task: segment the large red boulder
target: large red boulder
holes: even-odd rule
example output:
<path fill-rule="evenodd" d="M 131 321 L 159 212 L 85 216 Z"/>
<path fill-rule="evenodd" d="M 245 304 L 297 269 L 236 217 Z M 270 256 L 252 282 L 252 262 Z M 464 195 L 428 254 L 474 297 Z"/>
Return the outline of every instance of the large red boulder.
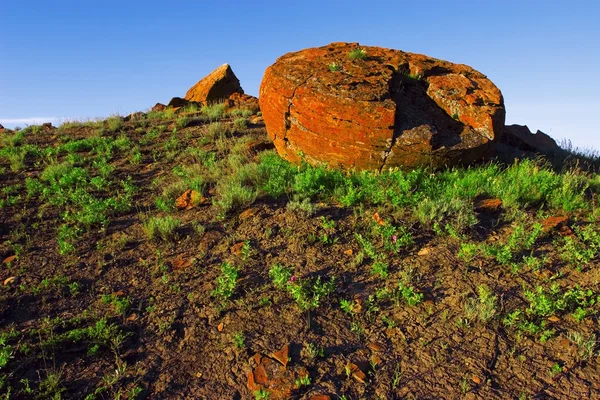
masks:
<path fill-rule="evenodd" d="M 186 92 L 185 100 L 192 101 L 205 104 L 209 103 L 218 102 L 229 98 L 232 94 L 237 93 L 243 94 L 244 92 L 240 85 L 239 81 L 228 64 L 224 64 L 199 81 Z"/>
<path fill-rule="evenodd" d="M 307 49 L 282 56 L 266 70 L 260 89 L 259 101 L 268 133 L 280 155 L 291 162 L 299 162 L 303 159 L 313 164 L 325 164 L 337 167 L 376 170 L 391 167 L 441 166 L 471 163 L 492 155 L 493 144 L 502 132 L 504 125 L 505 113 L 501 92 L 486 76 L 466 65 L 452 63 L 423 55 L 376 47 L 361 47 L 356 43 L 333 43 L 327 46 Z M 359 57 L 349 57 L 351 52 Z"/>

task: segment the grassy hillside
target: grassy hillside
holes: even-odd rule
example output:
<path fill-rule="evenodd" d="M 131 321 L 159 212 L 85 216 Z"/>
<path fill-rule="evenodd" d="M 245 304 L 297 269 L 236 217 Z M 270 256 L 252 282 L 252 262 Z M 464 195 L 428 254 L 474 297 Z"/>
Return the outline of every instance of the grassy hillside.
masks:
<path fill-rule="evenodd" d="M 204 108 L 151 113 L 127 121 L 115 116 L 99 122 L 72 122 L 53 130 L 37 126 L 0 134 L 0 394 L 0 399 L 120 399 L 167 398 L 246 399 L 309 398 L 354 399 L 468 398 L 504 399 L 600 397 L 599 323 L 600 299 L 600 174 L 584 171 L 576 161 L 559 170 L 542 160 L 521 160 L 507 166 L 496 163 L 437 172 L 425 170 L 348 173 L 286 163 L 271 148 L 260 118 L 245 109 L 226 112 L 222 104 Z"/>

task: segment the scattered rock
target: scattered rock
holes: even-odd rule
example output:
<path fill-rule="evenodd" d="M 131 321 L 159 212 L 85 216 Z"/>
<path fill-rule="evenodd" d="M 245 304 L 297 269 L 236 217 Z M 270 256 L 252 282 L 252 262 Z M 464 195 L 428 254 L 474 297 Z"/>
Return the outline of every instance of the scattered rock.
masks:
<path fill-rule="evenodd" d="M 239 216 L 240 221 L 242 221 L 247 219 L 255 215 L 255 213 L 254 209 L 250 209 L 252 208 L 248 209 L 247 209 L 240 213 Z"/>
<path fill-rule="evenodd" d="M 373 215 L 373 219 L 377 222 L 377 224 L 382 226 L 385 225 L 385 221 L 382 219 L 378 213 L 374 213 Z"/>
<path fill-rule="evenodd" d="M 179 270 L 187 268 L 193 265 L 193 262 L 196 260 L 193 258 L 175 258 L 171 263 L 173 269 L 175 270 Z"/>
<path fill-rule="evenodd" d="M 11 263 L 16 260 L 17 256 L 18 255 L 13 255 L 8 257 L 7 257 L 3 260 L 3 264 L 7 264 Z"/>
<path fill-rule="evenodd" d="M 560 320 L 560 318 L 554 315 L 547 317 L 548 321 L 552 322 L 556 323 L 554 322 L 559 322 Z"/>
<path fill-rule="evenodd" d="M 289 359 L 289 346 L 290 345 L 286 344 L 278 351 L 271 354 L 271 358 L 272 358 L 278 361 L 285 367 L 287 366 Z"/>
<path fill-rule="evenodd" d="M 136 313 L 132 313 L 132 314 L 128 316 L 126 320 L 129 322 L 137 321 L 138 317 Z"/>
<path fill-rule="evenodd" d="M 564 216 L 552 216 L 547 218 L 541 223 L 544 231 L 546 232 L 550 232 L 565 225 L 568 221 L 568 217 Z"/>
<path fill-rule="evenodd" d="M 331 400 L 331 398 L 329 395 L 317 394 L 316 395 L 312 395 L 309 400 Z"/>
<path fill-rule="evenodd" d="M 230 98 L 232 94 L 237 93 L 244 94 L 243 90 L 238 79 L 233 72 L 229 64 L 224 64 L 199 81 L 186 92 L 185 99 L 189 101 L 193 101 L 205 104 L 217 102 Z"/>
<path fill-rule="evenodd" d="M 169 102 L 167 106 L 167 107 L 172 108 L 176 108 L 183 107 L 187 106 L 190 102 L 187 100 L 183 98 L 177 97 L 173 97 Z"/>
<path fill-rule="evenodd" d="M 344 251 L 344 254 L 350 256 L 353 254 L 353 250 L 351 249 L 347 249 L 349 250 Z"/>
<path fill-rule="evenodd" d="M 14 284 L 15 285 L 19 283 L 20 279 L 20 277 L 16 276 L 13 276 L 6 278 L 3 283 L 5 287 L 6 286 Z"/>
<path fill-rule="evenodd" d="M 224 323 L 222 322 L 218 324 L 217 329 L 220 332 L 222 332 L 224 328 Z"/>
<path fill-rule="evenodd" d="M 299 377 L 306 376 L 308 373 L 304 367 L 297 367 L 290 369 L 276 361 L 268 357 L 264 357 L 259 354 L 257 354 L 251 359 L 257 366 L 247 374 L 247 386 L 250 391 L 253 392 L 262 388 L 269 391 L 270 395 L 269 399 L 274 400 L 286 399 L 290 397 L 292 392 L 296 387 L 295 382 Z"/>
<path fill-rule="evenodd" d="M 166 107 L 165 105 L 160 103 L 156 103 L 156 105 L 151 108 L 151 111 L 154 112 L 158 112 L 163 111 L 167 109 L 167 105 Z"/>
<path fill-rule="evenodd" d="M 366 382 L 366 375 L 356 364 L 350 363 L 349 363 L 347 367 L 348 369 L 349 367 L 351 376 L 359 382 L 363 384 L 367 383 Z"/>
<path fill-rule="evenodd" d="M 371 357 L 371 365 L 376 366 L 382 363 L 382 360 L 380 356 L 376 354 L 373 354 Z"/>
<path fill-rule="evenodd" d="M 368 348 L 373 351 L 376 352 L 381 352 L 384 350 L 382 346 L 378 343 L 374 342 L 372 342 L 368 344 Z"/>
<path fill-rule="evenodd" d="M 376 170 L 392 167 L 442 166 L 446 165 L 469 164 L 493 155 L 493 144 L 503 132 L 505 111 L 501 92 L 486 76 L 470 67 L 403 51 L 364 46 L 367 56 L 365 60 L 348 60 L 348 54 L 360 46 L 356 43 L 333 43 L 327 46 L 307 49 L 282 56 L 266 70 L 261 84 L 259 101 L 268 133 L 280 155 L 287 160 L 298 163 L 304 160 L 312 164 L 326 164 L 337 167 Z M 335 62 L 342 70 L 332 72 L 328 66 Z"/>
<path fill-rule="evenodd" d="M 473 375 L 472 377 L 472 381 L 476 384 L 478 385 L 481 384 L 481 380 L 477 375 Z"/>
<path fill-rule="evenodd" d="M 194 190 L 186 190 L 181 196 L 176 199 L 175 203 L 176 207 L 180 210 L 189 210 L 196 206 L 205 202 L 207 200 L 200 193 Z"/>
<path fill-rule="evenodd" d="M 525 151 L 540 153 L 547 155 L 555 153 L 561 149 L 557 144 L 556 141 L 546 134 L 538 130 L 534 135 L 527 126 L 515 125 L 504 126 L 504 131 L 502 137 L 501 142 L 512 147 Z"/>
<path fill-rule="evenodd" d="M 42 124 L 42 130 L 47 133 L 52 131 L 56 129 L 57 128 L 53 126 L 51 122 L 47 122 Z"/>
<path fill-rule="evenodd" d="M 225 102 L 228 108 L 232 108 L 245 109 L 250 110 L 254 115 L 259 109 L 259 101 L 257 97 L 238 92 L 234 92 Z"/>
<path fill-rule="evenodd" d="M 134 112 L 124 117 L 124 120 L 125 122 L 130 121 L 136 121 L 144 119 L 146 116 L 146 114 L 138 111 L 139 112 Z"/>
<path fill-rule="evenodd" d="M 500 208 L 502 204 L 502 200 L 498 198 L 495 198 L 491 199 L 484 199 L 477 202 L 475 206 L 475 209 L 480 212 L 494 213 L 498 211 Z"/>
<path fill-rule="evenodd" d="M 239 242 L 232 246 L 230 250 L 232 254 L 237 255 L 241 255 L 242 253 L 245 242 Z"/>
<path fill-rule="evenodd" d="M 425 256 L 430 254 L 431 252 L 431 248 L 429 247 L 423 247 L 422 250 L 421 248 L 417 254 L 419 256 Z"/>

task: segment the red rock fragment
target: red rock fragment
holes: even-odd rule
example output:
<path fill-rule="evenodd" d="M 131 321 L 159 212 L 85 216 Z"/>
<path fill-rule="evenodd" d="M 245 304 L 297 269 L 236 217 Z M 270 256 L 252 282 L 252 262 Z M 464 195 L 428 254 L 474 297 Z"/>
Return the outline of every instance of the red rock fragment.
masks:
<path fill-rule="evenodd" d="M 373 218 L 377 224 L 382 226 L 385 225 L 385 221 L 382 219 L 378 213 L 374 213 L 373 216 Z"/>
<path fill-rule="evenodd" d="M 193 258 L 175 258 L 171 263 L 174 270 L 179 270 L 187 268 L 191 266 L 192 264 Z"/>
<path fill-rule="evenodd" d="M 247 209 L 245 210 L 239 214 L 239 219 L 242 221 L 247 219 L 255 215 L 255 213 L 254 209 Z"/>
<path fill-rule="evenodd" d="M 184 209 L 189 210 L 198 205 L 206 201 L 206 199 L 198 192 L 194 190 L 186 190 L 181 196 L 176 199 L 175 203 L 176 207 L 180 210 Z"/>
<path fill-rule="evenodd" d="M 3 262 L 3 264 L 7 264 L 11 263 L 16 260 L 17 256 L 15 255 L 11 255 L 13 256 L 6 257 Z"/>
<path fill-rule="evenodd" d="M 239 242 L 232 246 L 230 250 L 232 254 L 237 255 L 241 255 L 243 250 L 243 245 L 244 247 L 245 242 Z"/>
<path fill-rule="evenodd" d="M 371 357 L 371 364 L 374 366 L 376 366 L 382 363 L 382 360 L 380 356 L 375 354 L 374 353 Z"/>
<path fill-rule="evenodd" d="M 378 343 L 376 342 L 372 342 L 368 344 L 368 348 L 373 351 L 376 352 L 381 352 L 383 351 L 383 347 Z"/>
<path fill-rule="evenodd" d="M 564 216 L 551 216 L 542 221 L 542 225 L 543 229 L 545 232 L 549 232 L 554 230 L 565 225 L 568 221 L 568 217 Z"/>
<path fill-rule="evenodd" d="M 475 205 L 475 209 L 480 212 L 484 212 L 491 213 L 497 212 L 500 208 L 502 204 L 502 200 L 498 198 L 494 198 L 492 199 L 485 199 L 481 200 Z"/>
<path fill-rule="evenodd" d="M 285 367 L 287 366 L 289 359 L 289 346 L 290 345 L 286 344 L 278 351 L 271 354 L 272 358 L 278 361 Z"/>
<path fill-rule="evenodd" d="M 151 111 L 154 112 L 158 112 L 163 111 L 167 109 L 167 106 L 163 104 L 159 103 L 155 103 L 157 104 L 151 108 Z"/>
<path fill-rule="evenodd" d="M 220 332 L 222 332 L 224 328 L 224 323 L 222 322 L 218 324 L 217 329 Z"/>
<path fill-rule="evenodd" d="M 344 251 L 344 254 L 350 256 L 353 254 L 353 250 L 351 249 L 347 249 L 349 250 Z"/>
<path fill-rule="evenodd" d="M 6 278 L 3 283 L 5 287 L 6 286 L 14 284 L 18 284 L 19 280 L 20 280 L 19 277 L 15 276 L 11 276 L 11 277 Z"/>
<path fill-rule="evenodd" d="M 365 384 L 366 382 L 366 375 L 356 364 L 350 363 L 348 365 L 350 369 L 351 376 L 359 382 Z"/>
<path fill-rule="evenodd" d="M 473 375 L 472 377 L 472 381 L 476 384 L 478 385 L 481 384 L 481 380 L 477 375 Z"/>
<path fill-rule="evenodd" d="M 317 394 L 316 395 L 312 395 L 310 398 L 310 400 L 331 400 L 331 398 L 329 395 Z"/>

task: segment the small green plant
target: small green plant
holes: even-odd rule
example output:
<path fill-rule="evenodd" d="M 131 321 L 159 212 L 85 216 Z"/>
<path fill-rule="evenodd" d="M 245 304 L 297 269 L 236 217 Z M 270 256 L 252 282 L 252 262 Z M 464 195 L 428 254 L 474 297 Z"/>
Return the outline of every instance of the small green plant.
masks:
<path fill-rule="evenodd" d="M 129 297 L 125 296 L 120 296 L 113 294 L 108 295 L 102 295 L 102 301 L 106 304 L 111 305 L 117 314 L 123 315 L 127 313 L 127 312 L 131 307 L 131 301 Z"/>
<path fill-rule="evenodd" d="M 355 49 L 354 49 L 349 52 L 348 57 L 351 60 L 356 60 L 358 59 L 363 60 L 367 58 L 367 53 L 365 49 L 359 47 Z"/>
<path fill-rule="evenodd" d="M 309 375 L 307 374 L 306 374 L 297 379 L 295 382 L 297 388 L 300 388 L 304 386 L 309 386 L 311 383 L 311 379 Z"/>
<path fill-rule="evenodd" d="M 353 302 L 345 299 L 341 299 L 343 300 L 340 300 L 340 307 L 342 311 L 349 315 L 353 316 L 357 312 L 355 308 L 355 306 Z"/>
<path fill-rule="evenodd" d="M 305 357 L 310 361 L 311 361 L 319 357 L 323 358 L 324 356 L 324 349 L 316 344 L 311 342 L 304 346 L 302 352 Z"/>
<path fill-rule="evenodd" d="M 213 120 L 217 120 L 223 117 L 225 110 L 226 106 L 225 103 L 215 103 L 202 107 L 201 112 L 206 115 L 209 119 Z"/>
<path fill-rule="evenodd" d="M 496 315 L 496 297 L 487 286 L 481 285 L 477 287 L 478 293 L 478 298 L 468 298 L 465 307 L 465 318 L 470 321 L 477 319 L 483 323 L 486 323 Z"/>
<path fill-rule="evenodd" d="M 573 342 L 578 348 L 578 355 L 579 359 L 585 361 L 591 358 L 594 354 L 597 342 L 596 341 L 596 334 L 585 335 L 579 332 L 569 332 L 566 337 Z"/>
<path fill-rule="evenodd" d="M 408 285 L 401 281 L 400 281 L 398 285 L 399 292 L 400 296 L 409 306 L 413 306 L 417 305 L 423 301 L 424 295 L 423 293 L 416 292 L 414 288 Z"/>
<path fill-rule="evenodd" d="M 229 263 L 225 262 L 220 266 L 221 274 L 216 281 L 216 286 L 212 293 L 214 297 L 224 301 L 232 297 L 236 286 L 239 273 L 237 268 Z"/>
<path fill-rule="evenodd" d="M 239 348 L 244 348 L 245 346 L 245 337 L 243 333 L 244 332 L 236 332 L 233 336 L 233 341 L 236 347 Z"/>
<path fill-rule="evenodd" d="M 269 271 L 269 275 L 273 282 L 273 283 L 277 288 L 282 289 L 289 283 L 293 275 L 293 273 L 291 269 L 282 265 L 278 264 L 274 264 Z"/>
<path fill-rule="evenodd" d="M 265 389 L 262 387 L 259 388 L 259 389 L 253 392 L 254 396 L 255 396 L 255 400 L 268 400 L 270 397 L 270 392 Z"/>
<path fill-rule="evenodd" d="M 562 367 L 559 363 L 555 363 L 551 368 L 550 371 L 550 375 L 554 377 L 555 376 L 563 372 L 563 368 Z"/>
<path fill-rule="evenodd" d="M 336 72 L 341 70 L 341 65 L 339 63 L 335 62 L 330 62 L 332 63 L 328 64 L 329 70 L 332 72 Z"/>
<path fill-rule="evenodd" d="M 180 220 L 171 216 L 166 216 L 164 217 L 151 217 L 145 222 L 144 227 L 147 237 L 151 240 L 158 240 L 169 241 L 177 238 L 177 230 L 181 224 Z"/>
<path fill-rule="evenodd" d="M 287 209 L 294 213 L 297 213 L 305 217 L 309 217 L 313 215 L 316 211 L 316 206 L 311 202 L 310 198 L 304 198 L 300 199 L 296 197 L 288 202 L 286 206 Z"/>
<path fill-rule="evenodd" d="M 382 261 L 375 261 L 373 264 L 372 268 L 372 272 L 374 275 L 378 275 L 382 278 L 386 278 L 389 274 L 388 269 L 388 264 Z"/>
<path fill-rule="evenodd" d="M 248 121 L 246 118 L 240 117 L 241 118 L 236 118 L 233 123 L 234 128 L 238 131 L 241 131 L 247 128 L 248 126 Z"/>

